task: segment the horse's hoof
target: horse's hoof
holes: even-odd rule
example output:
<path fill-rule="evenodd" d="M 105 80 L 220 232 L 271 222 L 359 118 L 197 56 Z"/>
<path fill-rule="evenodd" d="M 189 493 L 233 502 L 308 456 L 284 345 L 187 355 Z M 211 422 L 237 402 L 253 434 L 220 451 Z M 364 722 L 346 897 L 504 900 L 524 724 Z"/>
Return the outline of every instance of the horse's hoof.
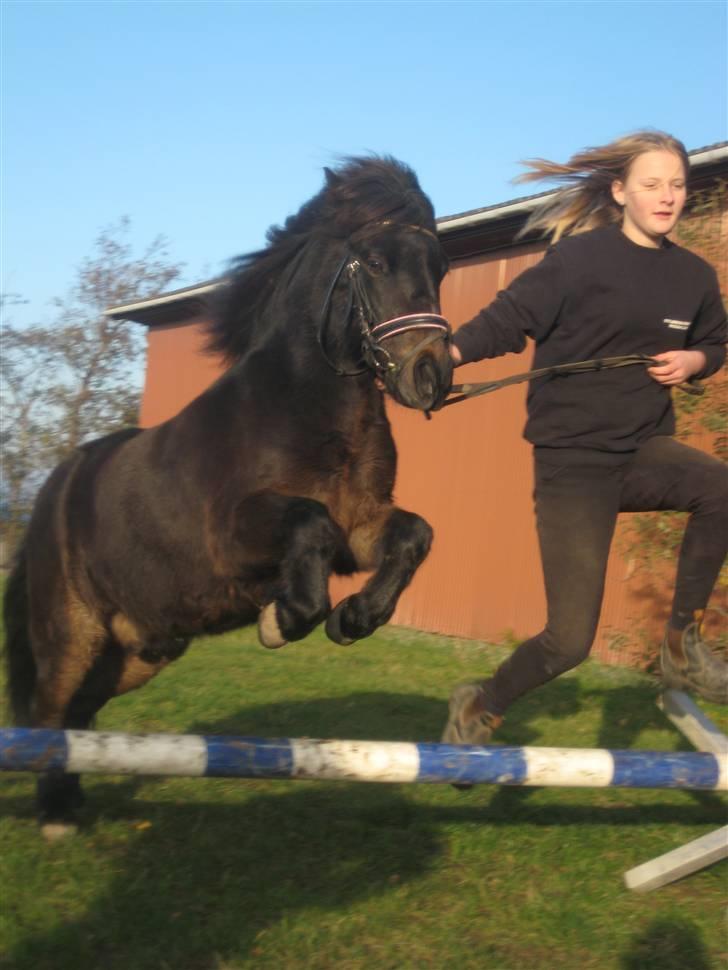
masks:
<path fill-rule="evenodd" d="M 274 601 L 264 606 L 259 615 L 258 622 L 258 631 L 259 639 L 262 645 L 269 649 L 276 649 L 282 647 L 288 642 L 282 634 L 276 618 L 276 606 Z"/>
<path fill-rule="evenodd" d="M 50 822 L 41 825 L 40 829 L 43 837 L 46 842 L 51 843 L 60 842 L 77 834 L 78 830 L 78 825 L 74 823 Z"/>
<path fill-rule="evenodd" d="M 329 615 L 326 621 L 325 627 L 325 631 L 329 639 L 341 645 L 350 645 L 354 643 L 357 638 L 350 638 L 343 634 L 341 627 L 341 616 L 345 601 L 341 601 Z"/>

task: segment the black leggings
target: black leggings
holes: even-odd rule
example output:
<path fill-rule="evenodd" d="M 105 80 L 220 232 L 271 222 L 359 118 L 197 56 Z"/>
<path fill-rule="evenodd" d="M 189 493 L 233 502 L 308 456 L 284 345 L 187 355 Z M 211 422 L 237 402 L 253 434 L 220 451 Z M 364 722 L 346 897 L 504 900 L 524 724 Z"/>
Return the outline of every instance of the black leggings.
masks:
<path fill-rule="evenodd" d="M 719 460 L 662 435 L 647 440 L 628 462 L 616 468 L 551 464 L 535 459 L 535 509 L 547 601 L 547 626 L 540 634 L 519 645 L 485 685 L 487 709 L 500 716 L 517 697 L 583 662 L 591 649 L 601 610 L 607 562 L 618 513 L 674 510 L 691 512 L 680 551 L 671 621 L 678 628 L 686 627 L 697 610 L 705 609 L 728 550 L 728 468 Z"/>

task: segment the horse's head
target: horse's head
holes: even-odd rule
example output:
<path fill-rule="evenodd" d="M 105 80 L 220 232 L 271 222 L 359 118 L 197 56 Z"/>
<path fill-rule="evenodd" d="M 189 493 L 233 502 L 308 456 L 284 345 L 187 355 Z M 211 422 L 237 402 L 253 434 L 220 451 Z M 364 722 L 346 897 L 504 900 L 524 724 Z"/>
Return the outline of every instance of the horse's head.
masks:
<path fill-rule="evenodd" d="M 327 171 L 327 186 L 320 196 L 327 214 L 327 231 L 339 236 L 343 247 L 321 311 L 318 340 L 330 364 L 342 375 L 356 372 L 354 361 L 373 372 L 392 396 L 406 406 L 427 411 L 440 407 L 451 385 L 452 365 L 449 351 L 450 327 L 439 312 L 439 286 L 448 264 L 437 236 L 433 208 L 410 168 L 390 158 L 350 159 L 345 167 L 336 172 Z"/>
<path fill-rule="evenodd" d="M 324 188 L 281 226 L 268 231 L 269 247 L 242 259 L 224 287 L 220 311 L 210 328 L 208 347 L 232 361 L 242 358 L 253 345 L 278 338 L 289 354 L 312 334 L 309 328 L 300 326 L 302 320 L 313 323 L 323 357 L 340 376 L 371 373 L 399 403 L 429 412 L 442 404 L 451 384 L 452 366 L 449 351 L 449 325 L 439 314 L 439 286 L 447 264 L 437 236 L 433 208 L 411 168 L 391 158 L 352 158 L 336 171 L 327 170 Z"/>
<path fill-rule="evenodd" d="M 382 220 L 365 227 L 348 240 L 347 250 L 339 268 L 340 286 L 349 288 L 347 306 L 350 310 L 347 322 L 350 353 L 356 351 L 366 367 L 380 380 L 387 392 L 402 405 L 427 411 L 441 407 L 451 383 L 452 364 L 449 352 L 450 326 L 439 313 L 439 285 L 446 269 L 446 261 L 433 227 Z"/>

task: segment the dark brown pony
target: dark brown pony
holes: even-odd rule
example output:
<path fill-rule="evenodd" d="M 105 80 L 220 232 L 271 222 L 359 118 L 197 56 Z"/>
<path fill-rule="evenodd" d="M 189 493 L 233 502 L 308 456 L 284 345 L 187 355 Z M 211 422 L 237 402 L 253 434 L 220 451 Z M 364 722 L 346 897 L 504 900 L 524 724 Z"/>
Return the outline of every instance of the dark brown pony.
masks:
<path fill-rule="evenodd" d="M 383 388 L 403 405 L 427 411 L 441 406 L 451 381 L 447 323 L 439 316 L 439 286 L 446 264 L 436 234 L 432 207 L 409 167 L 388 158 L 349 159 L 337 172 L 327 171 L 325 187 L 282 227 L 269 231 L 267 248 L 242 259 L 221 287 L 224 296 L 209 335 L 210 346 L 231 364 L 222 377 L 174 418 L 150 430 L 129 429 L 84 445 L 53 472 L 40 493 L 5 597 L 10 700 L 19 726 L 84 729 L 108 699 L 140 686 L 184 652 L 192 637 L 258 623 L 260 641 L 271 648 L 303 637 L 325 619 L 328 637 L 342 644 L 367 636 L 391 617 L 399 596 L 430 549 L 431 529 L 423 519 L 392 504 L 396 453 L 384 407 Z M 81 797 L 78 775 L 48 774 L 39 781 L 38 808 L 48 833 L 65 830 Z M 350 574 L 361 569 L 374 571 L 362 590 L 331 609 L 327 584 L 332 573 Z"/>

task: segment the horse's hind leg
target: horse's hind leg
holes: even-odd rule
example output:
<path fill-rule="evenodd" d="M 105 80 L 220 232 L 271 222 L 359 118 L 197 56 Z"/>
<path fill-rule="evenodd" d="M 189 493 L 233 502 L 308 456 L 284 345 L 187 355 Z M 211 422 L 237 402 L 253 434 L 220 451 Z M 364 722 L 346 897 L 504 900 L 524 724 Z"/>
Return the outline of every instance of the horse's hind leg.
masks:
<path fill-rule="evenodd" d="M 398 599 L 429 552 L 433 533 L 428 523 L 418 515 L 395 507 L 387 512 L 383 522 L 374 521 L 352 532 L 349 541 L 361 569 L 375 568 L 374 572 L 361 591 L 340 601 L 327 619 L 326 632 L 330 639 L 344 645 L 367 636 L 390 619 L 396 607 Z"/>
<path fill-rule="evenodd" d="M 331 518 L 325 506 L 315 500 L 268 495 L 263 506 L 259 501 L 257 510 L 275 514 L 275 530 L 279 536 L 280 556 L 278 579 L 273 589 L 272 600 L 261 609 L 258 624 L 260 642 L 270 648 L 276 648 L 289 641 L 303 638 L 328 615 L 330 608 L 328 585 L 334 560 L 353 571 L 355 565 L 349 553 L 343 531 Z"/>
<path fill-rule="evenodd" d="M 60 727 L 73 730 L 83 730 L 90 727 L 96 714 L 111 698 L 141 686 L 157 673 L 173 659 L 173 651 L 169 650 L 169 656 L 160 659 L 146 660 L 125 648 L 108 636 L 103 647 L 85 673 L 62 715 Z M 38 812 L 44 836 L 49 839 L 57 839 L 76 830 L 76 813 L 83 801 L 79 775 L 62 772 L 50 772 L 40 778 L 38 785 Z M 184 652 L 182 647 L 177 654 Z"/>
<path fill-rule="evenodd" d="M 89 726 L 92 715 L 88 718 L 78 715 L 73 708 L 74 695 L 80 688 L 87 670 L 76 668 L 71 660 L 56 666 L 54 670 L 47 673 L 40 671 L 34 700 L 32 722 L 34 727 L 62 729 L 73 728 L 80 729 Z M 39 822 L 44 836 L 51 841 L 76 831 L 76 815 L 83 802 L 83 797 L 79 775 L 61 770 L 52 770 L 40 776 L 37 783 L 36 804 Z"/>
<path fill-rule="evenodd" d="M 53 618 L 35 616 L 30 626 L 36 664 L 36 679 L 30 718 L 32 727 L 58 729 L 87 727 L 98 707 L 87 715 L 85 711 L 74 706 L 74 701 L 89 674 L 103 645 L 104 629 L 80 603 L 75 602 Z M 37 812 L 44 836 L 52 840 L 76 830 L 76 812 L 83 801 L 79 775 L 53 770 L 40 777 L 37 786 Z"/>

